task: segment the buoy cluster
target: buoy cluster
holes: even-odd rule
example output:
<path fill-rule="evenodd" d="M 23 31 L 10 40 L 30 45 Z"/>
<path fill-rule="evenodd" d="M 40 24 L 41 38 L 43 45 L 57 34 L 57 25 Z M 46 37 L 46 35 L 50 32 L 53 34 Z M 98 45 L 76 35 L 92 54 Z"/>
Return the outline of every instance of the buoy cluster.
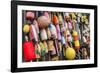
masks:
<path fill-rule="evenodd" d="M 66 60 L 89 59 L 90 57 L 90 31 L 89 14 L 87 13 L 68 12 L 55 12 L 41 11 L 37 11 L 23 10 L 22 19 L 22 42 L 23 48 L 22 46 L 23 54 L 23 62 L 27 62 L 44 61 L 51 61 Z"/>

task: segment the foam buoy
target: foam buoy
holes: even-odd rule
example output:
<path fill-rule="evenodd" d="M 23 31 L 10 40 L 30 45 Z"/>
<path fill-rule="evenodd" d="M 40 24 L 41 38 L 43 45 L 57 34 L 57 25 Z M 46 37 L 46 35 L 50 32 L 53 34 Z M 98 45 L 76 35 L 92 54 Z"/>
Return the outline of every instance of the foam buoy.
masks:
<path fill-rule="evenodd" d="M 46 30 L 48 38 L 49 40 L 51 36 L 51 34 L 50 29 L 48 27 Z"/>
<path fill-rule="evenodd" d="M 41 29 L 43 30 L 40 30 L 40 34 L 41 40 L 47 40 L 47 34 L 45 29 Z"/>
<path fill-rule="evenodd" d="M 49 15 L 49 13 L 48 12 L 44 12 L 44 16 L 47 16 L 45 17 L 50 18 Z"/>
<path fill-rule="evenodd" d="M 27 23 L 25 26 L 24 24 L 23 31 L 23 32 L 28 33 L 30 28 L 30 27 Z"/>
<path fill-rule="evenodd" d="M 58 40 L 61 40 L 61 36 L 60 29 L 59 25 L 56 25 L 57 36 Z"/>
<path fill-rule="evenodd" d="M 72 35 L 74 40 L 78 40 L 78 33 L 74 30 L 73 29 Z"/>
<path fill-rule="evenodd" d="M 61 37 L 61 42 L 64 46 L 66 43 L 66 41 L 63 35 Z"/>
<path fill-rule="evenodd" d="M 39 43 L 41 50 L 41 56 L 44 57 L 46 53 L 46 49 L 43 43 L 41 42 Z"/>
<path fill-rule="evenodd" d="M 35 48 L 32 42 L 33 41 L 25 41 L 23 44 L 24 55 L 24 59 L 26 62 L 36 59 Z"/>
<path fill-rule="evenodd" d="M 59 24 L 59 21 L 57 16 L 55 14 L 52 19 L 53 24 L 56 24 L 54 25 Z"/>
<path fill-rule="evenodd" d="M 80 48 L 80 45 L 79 40 L 76 40 L 75 42 L 74 40 L 75 48 L 78 49 Z"/>
<path fill-rule="evenodd" d="M 57 39 L 57 32 L 56 28 L 53 24 L 49 24 L 50 32 L 51 32 L 51 36 L 52 36 Z"/>
<path fill-rule="evenodd" d="M 29 34 L 30 40 L 34 40 L 33 39 L 37 42 L 38 42 L 38 34 L 36 32 L 35 25 L 30 25 L 30 33 Z"/>
<path fill-rule="evenodd" d="M 69 14 L 70 13 L 65 13 L 65 20 L 68 21 L 70 17 Z"/>
<path fill-rule="evenodd" d="M 74 49 L 70 47 L 68 47 L 65 52 L 65 55 L 66 59 L 71 60 L 72 60 L 76 57 L 76 53 Z"/>
<path fill-rule="evenodd" d="M 39 16 L 37 20 L 39 28 L 43 29 L 44 28 L 48 27 L 48 26 L 50 23 L 50 19 L 45 16 L 40 16 L 40 18 Z"/>
<path fill-rule="evenodd" d="M 67 32 L 67 42 L 72 42 L 72 40 L 73 40 L 69 30 L 65 31 Z"/>
<path fill-rule="evenodd" d="M 68 29 L 71 30 L 73 29 L 72 23 L 70 22 L 68 22 Z"/>
<path fill-rule="evenodd" d="M 63 24 L 63 19 L 61 15 L 62 14 L 58 14 L 59 24 Z"/>
<path fill-rule="evenodd" d="M 34 19 L 35 15 L 33 12 L 30 11 L 26 13 L 26 18 L 29 19 Z"/>
<path fill-rule="evenodd" d="M 37 20 L 34 20 L 33 23 L 35 27 L 37 34 L 39 34 L 39 29 Z"/>
<path fill-rule="evenodd" d="M 76 17 L 75 13 L 71 13 L 72 19 L 76 19 Z"/>
<path fill-rule="evenodd" d="M 48 40 L 47 45 L 48 43 L 48 50 L 50 53 L 50 55 L 55 55 L 56 53 L 55 46 L 54 45 L 54 41 L 52 40 Z"/>

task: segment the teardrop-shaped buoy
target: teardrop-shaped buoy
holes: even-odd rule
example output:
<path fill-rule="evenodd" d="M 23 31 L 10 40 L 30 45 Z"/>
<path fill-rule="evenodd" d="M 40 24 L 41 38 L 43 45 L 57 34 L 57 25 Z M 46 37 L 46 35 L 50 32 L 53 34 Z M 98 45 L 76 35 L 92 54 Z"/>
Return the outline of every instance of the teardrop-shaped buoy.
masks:
<path fill-rule="evenodd" d="M 68 47 L 65 52 L 65 56 L 68 60 L 72 60 L 76 57 L 76 53 L 74 49 L 70 47 Z"/>

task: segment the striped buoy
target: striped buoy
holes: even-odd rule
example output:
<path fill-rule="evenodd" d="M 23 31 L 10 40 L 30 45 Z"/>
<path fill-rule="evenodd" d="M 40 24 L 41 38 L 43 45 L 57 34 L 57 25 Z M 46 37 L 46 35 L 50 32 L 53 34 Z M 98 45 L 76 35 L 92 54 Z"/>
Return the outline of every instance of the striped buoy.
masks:
<path fill-rule="evenodd" d="M 60 29 L 59 25 L 56 25 L 57 37 L 58 40 L 61 40 L 61 36 Z"/>
<path fill-rule="evenodd" d="M 37 20 L 35 20 L 34 19 L 33 24 L 35 27 L 37 34 L 39 34 L 39 29 Z"/>
<path fill-rule="evenodd" d="M 30 40 L 34 40 L 33 39 L 37 42 L 38 42 L 38 34 L 36 33 L 35 26 L 31 24 L 30 27 L 30 33 L 29 34 Z"/>
<path fill-rule="evenodd" d="M 79 43 L 78 33 L 74 30 L 73 29 L 72 35 L 74 40 L 75 48 L 78 49 L 80 48 L 80 41 Z"/>

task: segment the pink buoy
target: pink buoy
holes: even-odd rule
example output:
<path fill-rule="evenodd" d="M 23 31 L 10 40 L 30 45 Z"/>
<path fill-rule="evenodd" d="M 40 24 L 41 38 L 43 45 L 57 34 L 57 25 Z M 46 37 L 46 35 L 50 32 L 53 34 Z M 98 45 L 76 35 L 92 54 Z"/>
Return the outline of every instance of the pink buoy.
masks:
<path fill-rule="evenodd" d="M 38 23 L 35 19 L 33 22 L 33 23 L 35 27 L 37 34 L 39 34 L 39 30 Z"/>
<path fill-rule="evenodd" d="M 34 25 L 30 25 L 30 31 L 29 35 L 30 39 L 31 40 L 35 39 L 36 42 L 38 42 L 38 34 L 36 33 L 35 26 Z"/>
<path fill-rule="evenodd" d="M 33 12 L 30 11 L 26 13 L 26 18 L 29 19 L 34 19 L 35 15 Z"/>
<path fill-rule="evenodd" d="M 57 36 L 58 40 L 61 40 L 61 36 L 60 29 L 59 25 L 56 25 Z"/>
<path fill-rule="evenodd" d="M 44 12 L 44 16 L 47 16 L 45 17 L 50 18 L 49 15 L 49 13 L 48 12 Z"/>
<path fill-rule="evenodd" d="M 51 22 L 50 19 L 45 16 L 40 16 L 40 18 L 39 16 L 37 20 L 39 28 L 42 29 L 48 27 L 48 26 Z"/>

